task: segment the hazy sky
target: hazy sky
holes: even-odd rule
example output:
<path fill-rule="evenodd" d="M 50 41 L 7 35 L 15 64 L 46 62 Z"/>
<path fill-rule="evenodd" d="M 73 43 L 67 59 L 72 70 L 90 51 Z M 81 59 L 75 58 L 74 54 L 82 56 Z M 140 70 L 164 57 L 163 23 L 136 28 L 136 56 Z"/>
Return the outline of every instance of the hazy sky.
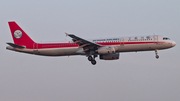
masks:
<path fill-rule="evenodd" d="M 0 31 L 1 35 L 0 40 L 0 62 L 0 101 L 180 101 L 180 49 L 179 45 L 180 41 L 180 0 L 28 0 L 0 0 Z M 48 57 L 25 54 L 6 50 L 7 42 L 13 42 L 7 22 L 12 20 L 17 22 L 34 41 L 38 42 L 42 42 L 71 40 L 70 38 L 65 36 L 64 32 L 73 33 L 85 39 L 114 37 L 133 35 L 151 35 L 155 34 L 167 36 L 177 43 L 176 47 L 166 50 L 159 51 L 160 58 L 156 60 L 154 51 L 148 52 L 144 52 L 120 53 L 120 60 L 110 61 L 106 61 L 97 59 L 97 65 L 93 66 L 87 59 L 87 57 L 81 56 Z"/>

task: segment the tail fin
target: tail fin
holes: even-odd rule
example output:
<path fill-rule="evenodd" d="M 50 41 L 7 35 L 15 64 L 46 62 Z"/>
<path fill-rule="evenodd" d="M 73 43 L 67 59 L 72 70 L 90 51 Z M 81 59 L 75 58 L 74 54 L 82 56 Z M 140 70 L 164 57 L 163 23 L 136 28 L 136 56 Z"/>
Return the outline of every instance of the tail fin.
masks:
<path fill-rule="evenodd" d="M 21 45 L 26 45 L 35 43 L 22 29 L 18 26 L 16 22 L 12 21 L 7 23 L 9 23 L 9 25 L 13 39 L 15 44 L 19 45 L 23 46 Z"/>

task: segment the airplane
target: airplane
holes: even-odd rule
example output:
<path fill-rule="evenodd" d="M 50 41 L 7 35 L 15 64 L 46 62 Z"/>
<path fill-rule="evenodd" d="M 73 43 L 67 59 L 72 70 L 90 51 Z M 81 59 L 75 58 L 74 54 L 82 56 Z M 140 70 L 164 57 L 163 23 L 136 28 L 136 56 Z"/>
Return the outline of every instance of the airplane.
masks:
<path fill-rule="evenodd" d="M 177 44 L 169 38 L 164 36 L 159 35 L 139 36 L 120 37 L 112 38 L 99 39 L 87 40 L 79 37 L 73 34 L 64 33 L 71 38 L 72 38 L 72 41 L 67 42 L 55 43 L 37 43 L 32 40 L 19 26 L 15 21 L 11 21 L 9 22 L 8 22 L 13 39 L 14 43 L 7 43 L 9 46 L 6 47 L 6 49 L 19 52 L 32 54 L 46 56 L 63 56 L 78 55 L 82 55 L 88 57 L 88 60 L 95 66 L 96 62 L 95 58 L 99 56 L 100 60 L 115 60 L 119 59 L 120 55 L 119 54 L 123 52 L 127 52 L 148 51 L 155 51 L 155 56 L 158 60 L 159 56 L 158 55 L 158 50 L 166 49 L 174 47 Z"/>

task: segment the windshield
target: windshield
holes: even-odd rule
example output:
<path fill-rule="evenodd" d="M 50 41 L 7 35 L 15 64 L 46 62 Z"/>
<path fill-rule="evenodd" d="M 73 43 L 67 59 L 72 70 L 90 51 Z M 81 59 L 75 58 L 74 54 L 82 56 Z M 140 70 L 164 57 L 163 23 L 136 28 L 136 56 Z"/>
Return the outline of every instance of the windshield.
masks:
<path fill-rule="evenodd" d="M 170 40 L 170 38 L 164 37 L 163 40 Z"/>

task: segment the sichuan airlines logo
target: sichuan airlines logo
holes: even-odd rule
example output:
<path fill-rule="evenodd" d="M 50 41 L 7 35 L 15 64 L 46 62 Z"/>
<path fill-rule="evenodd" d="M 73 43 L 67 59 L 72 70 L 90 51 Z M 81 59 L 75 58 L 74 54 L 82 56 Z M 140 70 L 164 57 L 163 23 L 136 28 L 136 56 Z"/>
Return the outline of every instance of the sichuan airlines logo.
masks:
<path fill-rule="evenodd" d="M 22 31 L 21 30 L 18 30 L 14 31 L 14 36 L 17 40 L 18 39 L 22 37 Z"/>

